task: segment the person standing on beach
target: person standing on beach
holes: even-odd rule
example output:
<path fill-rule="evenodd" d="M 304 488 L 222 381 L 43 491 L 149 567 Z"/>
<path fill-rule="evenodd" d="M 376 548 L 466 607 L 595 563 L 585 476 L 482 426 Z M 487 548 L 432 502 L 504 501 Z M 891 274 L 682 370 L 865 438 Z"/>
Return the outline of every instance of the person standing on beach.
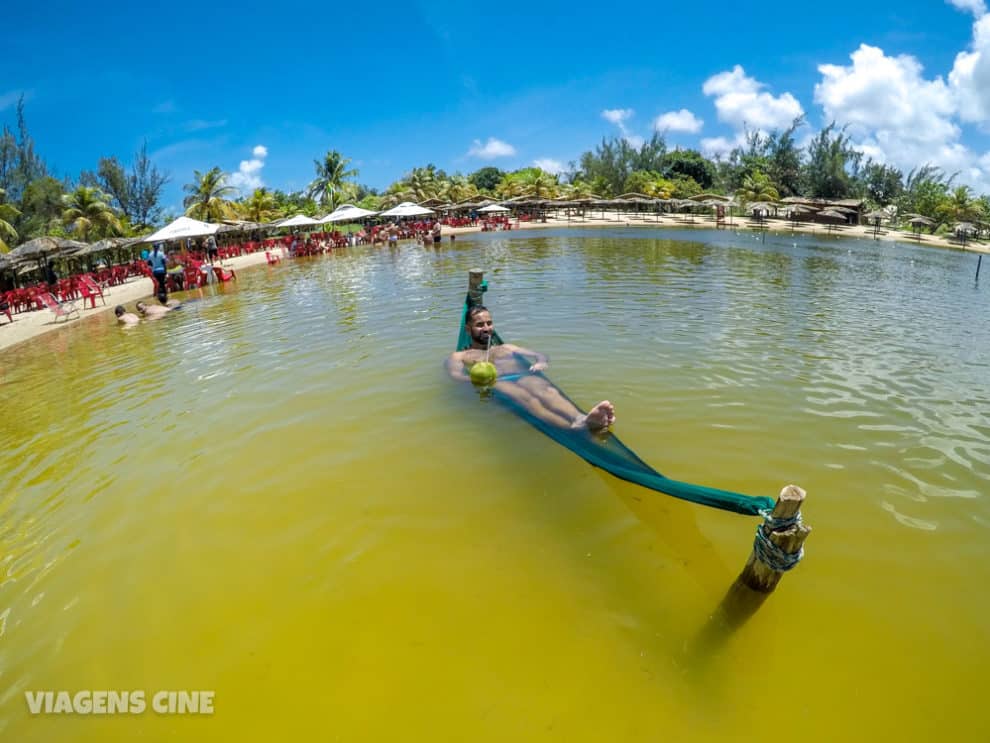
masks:
<path fill-rule="evenodd" d="M 167 299 L 167 287 L 166 283 L 167 273 L 167 256 L 164 250 L 162 243 L 157 243 L 154 247 L 148 258 L 148 262 L 152 269 L 154 279 L 157 284 L 157 295 L 159 300 L 164 304 Z"/>
<path fill-rule="evenodd" d="M 210 235 L 207 239 L 206 244 L 208 260 L 211 264 L 214 263 L 218 255 L 218 247 L 214 236 Z"/>

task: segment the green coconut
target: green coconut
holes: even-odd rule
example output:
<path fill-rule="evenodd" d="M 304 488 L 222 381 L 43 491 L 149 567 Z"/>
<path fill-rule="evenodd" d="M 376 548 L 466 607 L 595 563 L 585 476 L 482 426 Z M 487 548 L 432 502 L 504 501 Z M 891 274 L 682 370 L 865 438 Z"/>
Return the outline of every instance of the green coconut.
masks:
<path fill-rule="evenodd" d="M 494 364 L 487 362 L 477 362 L 471 366 L 469 373 L 472 383 L 479 386 L 490 386 L 494 384 L 497 378 L 497 371 Z"/>

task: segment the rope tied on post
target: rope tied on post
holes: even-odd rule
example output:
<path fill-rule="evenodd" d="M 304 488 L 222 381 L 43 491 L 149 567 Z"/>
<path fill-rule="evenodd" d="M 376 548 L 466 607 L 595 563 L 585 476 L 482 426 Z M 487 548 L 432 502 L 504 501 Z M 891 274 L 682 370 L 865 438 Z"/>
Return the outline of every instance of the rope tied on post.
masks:
<path fill-rule="evenodd" d="M 753 549 L 755 558 L 772 570 L 781 573 L 789 571 L 799 563 L 804 555 L 804 549 L 802 545 L 797 552 L 789 553 L 770 540 L 770 535 L 775 532 L 781 532 L 794 527 L 799 527 L 803 524 L 800 512 L 790 517 L 774 517 L 770 512 L 764 512 L 764 523 L 757 526 Z"/>

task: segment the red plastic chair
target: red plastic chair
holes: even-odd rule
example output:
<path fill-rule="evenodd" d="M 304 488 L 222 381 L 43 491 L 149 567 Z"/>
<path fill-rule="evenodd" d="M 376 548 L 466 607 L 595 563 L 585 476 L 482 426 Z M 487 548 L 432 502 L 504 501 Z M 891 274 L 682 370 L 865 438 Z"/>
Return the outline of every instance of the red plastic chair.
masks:
<path fill-rule="evenodd" d="M 78 288 L 84 299 L 83 305 L 86 299 L 90 299 L 93 307 L 95 308 L 95 299 L 98 295 L 104 305 L 106 305 L 105 297 L 102 289 L 96 281 L 88 274 L 83 274 L 78 277 Z"/>
<path fill-rule="evenodd" d="M 215 264 L 212 266 L 214 274 L 218 281 L 223 282 L 229 281 L 233 279 L 236 280 L 236 274 L 232 269 L 228 271 L 221 266 Z"/>

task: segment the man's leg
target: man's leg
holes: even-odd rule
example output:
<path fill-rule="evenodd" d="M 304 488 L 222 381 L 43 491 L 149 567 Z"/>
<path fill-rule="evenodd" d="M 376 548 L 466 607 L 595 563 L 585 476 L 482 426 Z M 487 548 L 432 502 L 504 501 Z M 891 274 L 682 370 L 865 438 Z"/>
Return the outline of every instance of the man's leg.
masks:
<path fill-rule="evenodd" d="M 580 410 L 569 401 L 544 377 L 536 375 L 522 377 L 516 381 L 496 383 L 496 390 L 504 391 L 535 415 L 546 421 L 563 428 L 579 428 L 586 427 L 592 430 L 602 430 L 615 422 L 614 406 L 607 400 L 598 403 L 586 414 L 582 414 Z"/>
<path fill-rule="evenodd" d="M 494 388 L 496 392 L 509 398 L 538 418 L 560 428 L 568 428 L 573 420 L 560 415 L 560 414 L 545 407 L 537 397 L 514 381 L 501 381 L 496 383 Z"/>

